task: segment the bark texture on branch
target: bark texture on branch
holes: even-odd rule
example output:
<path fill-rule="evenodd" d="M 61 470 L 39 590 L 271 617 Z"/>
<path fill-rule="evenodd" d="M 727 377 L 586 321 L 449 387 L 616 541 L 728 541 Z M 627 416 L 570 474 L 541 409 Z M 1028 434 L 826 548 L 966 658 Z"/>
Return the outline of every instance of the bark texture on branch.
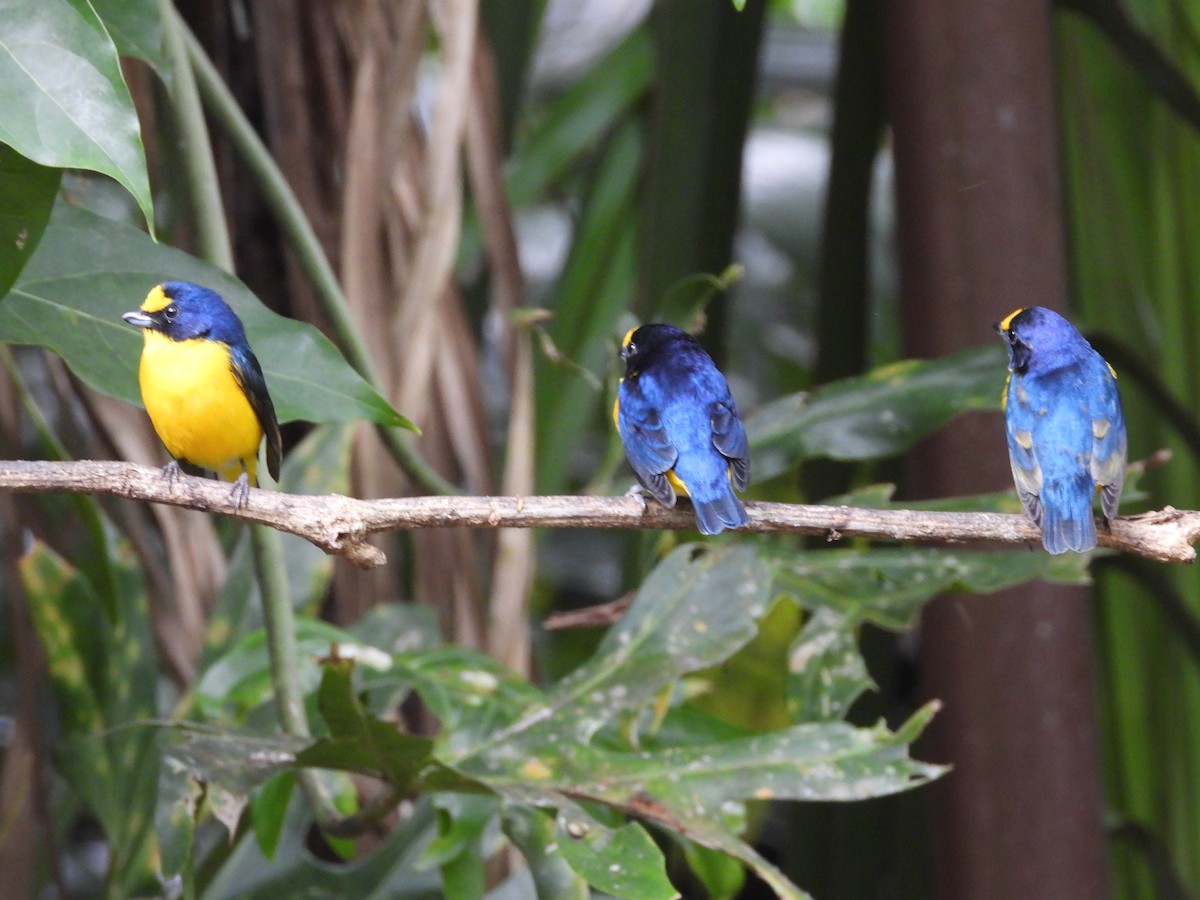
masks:
<path fill-rule="evenodd" d="M 671 511 L 635 496 L 421 497 L 363 500 L 337 495 L 300 495 L 252 489 L 246 506 L 236 511 L 230 484 L 181 474 L 170 484 L 159 469 L 123 462 L 89 461 L 66 462 L 0 461 L 0 492 L 103 494 L 224 514 L 259 523 L 300 536 L 329 553 L 368 568 L 386 563 L 384 554 L 365 540 L 372 533 L 400 530 L 451 527 L 484 528 L 644 528 L 681 530 L 695 528 L 694 516 L 686 501 Z M 747 501 L 750 523 L 741 533 L 793 533 L 824 536 L 831 541 L 854 537 L 908 542 L 1040 544 L 1040 531 L 1022 515 L 925 511 L 775 503 Z M 1192 544 L 1200 538 L 1200 511 L 1166 509 L 1113 519 L 1111 530 L 1100 528 L 1099 545 L 1164 562 L 1192 562 L 1196 555 Z"/>

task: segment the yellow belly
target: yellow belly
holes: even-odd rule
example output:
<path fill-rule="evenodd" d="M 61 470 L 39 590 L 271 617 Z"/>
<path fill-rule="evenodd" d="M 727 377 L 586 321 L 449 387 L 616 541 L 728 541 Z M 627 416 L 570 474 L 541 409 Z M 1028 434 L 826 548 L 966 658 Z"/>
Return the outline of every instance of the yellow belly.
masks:
<path fill-rule="evenodd" d="M 256 483 L 256 457 L 263 434 L 258 418 L 232 372 L 227 347 L 219 342 L 200 340 L 176 342 L 152 330 L 144 330 L 145 341 L 139 372 L 141 394 L 155 431 L 172 456 L 218 473 L 228 481 L 236 480 L 244 465 L 252 483 Z"/>

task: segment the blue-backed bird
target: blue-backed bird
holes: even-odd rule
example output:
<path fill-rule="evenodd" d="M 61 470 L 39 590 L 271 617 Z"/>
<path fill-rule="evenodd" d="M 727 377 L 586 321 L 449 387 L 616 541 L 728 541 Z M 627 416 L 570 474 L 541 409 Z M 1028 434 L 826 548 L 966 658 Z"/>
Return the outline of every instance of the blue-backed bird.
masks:
<path fill-rule="evenodd" d="M 275 412 L 259 362 L 250 348 L 240 319 L 215 291 L 189 282 L 168 281 L 153 288 L 139 308 L 122 315 L 124 321 L 143 330 L 144 342 L 139 371 L 140 392 L 154 429 L 173 458 L 164 471 L 170 481 L 178 474 L 180 460 L 214 472 L 233 484 L 234 505 L 239 508 L 247 503 L 250 483 L 257 485 L 256 468 L 259 444 L 266 435 L 268 470 L 278 480 L 281 455 L 281 439 Z"/>
<path fill-rule="evenodd" d="M 1055 311 L 1040 307 L 1018 308 L 994 327 L 1007 343 L 1010 369 L 1004 399 L 1009 456 L 1017 492 L 1028 516 L 1042 529 L 1044 549 L 1056 554 L 1071 550 L 1085 552 L 1094 548 L 1097 540 L 1092 508 L 1093 495 L 1099 490 L 1106 523 L 1117 513 L 1124 477 L 1127 442 L 1125 424 L 1114 371 L 1073 325 Z"/>
<path fill-rule="evenodd" d="M 623 339 L 620 355 L 626 365 L 612 413 L 628 459 L 641 486 L 664 507 L 674 507 L 677 491 L 691 497 L 701 534 L 714 534 L 749 523 L 746 511 L 732 489 L 744 490 L 748 487 L 750 470 L 748 443 L 744 427 L 724 376 L 693 336 L 668 324 L 652 323 L 630 330 Z"/>

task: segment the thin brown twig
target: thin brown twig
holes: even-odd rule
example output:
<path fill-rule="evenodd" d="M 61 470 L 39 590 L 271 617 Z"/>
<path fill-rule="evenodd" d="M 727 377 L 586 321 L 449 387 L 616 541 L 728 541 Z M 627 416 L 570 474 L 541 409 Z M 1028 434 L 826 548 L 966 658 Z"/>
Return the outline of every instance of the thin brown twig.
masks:
<path fill-rule="evenodd" d="M 682 530 L 695 529 L 695 517 L 685 501 L 671 511 L 635 496 L 423 497 L 363 500 L 337 495 L 300 495 L 252 489 L 246 506 L 236 511 L 228 483 L 182 475 L 169 483 L 158 469 L 125 462 L 85 461 L 64 462 L 0 461 L 0 492 L 104 494 L 231 515 L 300 536 L 329 553 L 365 567 L 383 565 L 387 558 L 365 538 L 379 532 L 428 528 L 641 528 Z M 745 503 L 751 522 L 738 533 L 790 533 L 825 536 L 830 542 L 848 537 L 908 542 L 1040 544 L 1040 531 L 1022 515 L 984 512 L 949 512 L 752 502 Z M 1165 509 L 1113 519 L 1110 529 L 1100 525 L 1099 545 L 1164 562 L 1192 562 L 1197 554 L 1192 546 L 1200 537 L 1200 511 Z"/>

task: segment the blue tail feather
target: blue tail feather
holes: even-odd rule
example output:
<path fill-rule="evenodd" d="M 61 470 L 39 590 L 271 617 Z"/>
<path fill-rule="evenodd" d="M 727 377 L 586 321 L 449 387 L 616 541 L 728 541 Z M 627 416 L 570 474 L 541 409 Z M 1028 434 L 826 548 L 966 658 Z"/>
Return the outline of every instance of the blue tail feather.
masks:
<path fill-rule="evenodd" d="M 738 498 L 730 490 L 723 495 L 708 501 L 693 500 L 699 530 L 702 534 L 709 535 L 719 534 L 727 527 L 735 528 L 746 525 L 749 521 L 747 513 Z"/>
<path fill-rule="evenodd" d="M 1084 553 L 1095 548 L 1097 541 L 1092 505 L 1093 490 L 1090 478 L 1078 477 L 1064 483 L 1044 485 L 1042 499 L 1042 514 L 1043 544 L 1048 553 L 1057 554 L 1070 550 Z"/>

